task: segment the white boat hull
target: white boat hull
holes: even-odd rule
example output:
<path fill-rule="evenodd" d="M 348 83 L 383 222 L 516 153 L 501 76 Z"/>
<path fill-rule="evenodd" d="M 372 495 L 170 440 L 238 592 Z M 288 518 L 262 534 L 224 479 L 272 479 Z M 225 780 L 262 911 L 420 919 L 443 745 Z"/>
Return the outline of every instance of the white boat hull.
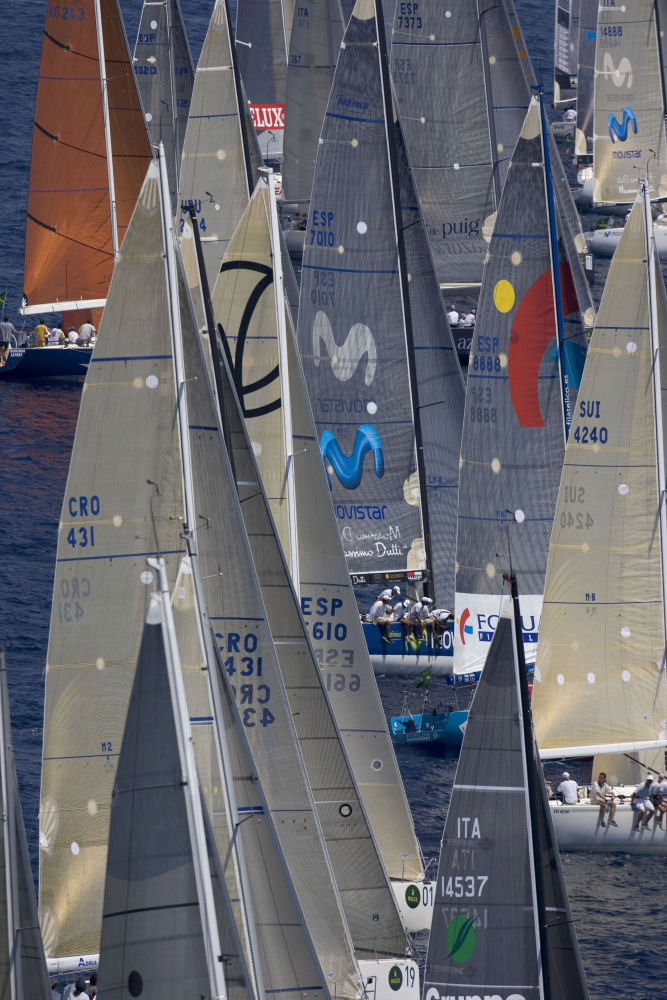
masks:
<path fill-rule="evenodd" d="M 655 824 L 655 816 L 650 819 L 647 830 L 633 830 L 637 814 L 628 803 L 618 803 L 615 818 L 618 827 L 609 826 L 607 814 L 605 827 L 600 826 L 598 806 L 585 802 L 570 806 L 557 802 L 551 802 L 552 818 L 560 851 L 614 851 L 643 854 L 667 855 L 667 822 L 663 821 L 664 830 Z"/>
<path fill-rule="evenodd" d="M 590 251 L 596 256 L 605 257 L 612 257 L 623 232 L 622 226 L 597 230 L 587 235 L 587 240 Z M 667 226 L 654 226 L 655 241 L 658 255 L 661 260 L 667 260 Z"/>
<path fill-rule="evenodd" d="M 420 982 L 419 969 L 417 963 L 410 959 L 401 958 L 399 959 L 359 960 L 359 967 L 362 974 L 365 989 L 365 993 L 369 1000 L 420 1000 Z"/>

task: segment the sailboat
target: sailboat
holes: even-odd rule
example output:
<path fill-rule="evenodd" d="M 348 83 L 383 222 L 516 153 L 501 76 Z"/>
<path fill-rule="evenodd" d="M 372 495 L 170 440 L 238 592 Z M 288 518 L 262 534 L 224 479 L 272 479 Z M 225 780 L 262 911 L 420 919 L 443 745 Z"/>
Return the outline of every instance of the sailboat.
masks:
<path fill-rule="evenodd" d="M 667 300 L 653 241 L 648 183 L 641 184 L 608 275 L 580 387 L 579 398 L 568 441 L 550 545 L 533 694 L 534 719 L 541 755 L 548 758 L 654 753 L 667 745 L 667 704 L 665 672 L 665 544 L 664 369 L 667 332 Z M 591 849 L 667 853 L 667 835 L 658 828 L 634 832 L 629 788 L 618 788 L 617 826 L 600 826 L 598 806 L 583 802 L 571 807 L 554 804 L 554 821 L 561 849 Z M 605 769 L 612 782 L 618 768 L 605 756 Z"/>
<path fill-rule="evenodd" d="M 144 0 L 133 56 L 133 68 L 151 143 L 155 148 L 161 141 L 164 148 L 170 182 L 172 210 L 176 213 L 183 144 L 191 106 L 191 98 L 194 80 L 194 69 L 179 0 Z"/>
<path fill-rule="evenodd" d="M 150 159 L 149 144 L 117 0 L 81 0 L 75 17 L 68 17 L 69 7 L 47 5 L 35 115 L 27 215 L 22 315 L 35 316 L 61 311 L 64 326 L 98 316 L 104 305 L 114 264 Z M 13 351 L 1 373 L 30 377 L 53 374 L 84 374 L 91 352 L 89 348 L 55 347 Z"/>
<path fill-rule="evenodd" d="M 549 130 L 540 96 L 533 97 L 510 165 L 485 267 L 474 340 L 468 368 L 468 383 L 462 440 L 458 519 L 454 662 L 455 673 L 471 673 L 482 669 L 498 617 L 503 585 L 502 567 L 511 558 L 522 593 L 522 611 L 527 661 L 534 662 L 548 547 L 568 429 L 572 419 L 587 342 L 585 329 L 592 323 L 587 296 L 578 294 L 585 279 L 567 228 L 557 216 L 551 183 Z"/>
<path fill-rule="evenodd" d="M 372 0 L 359 0 L 348 26 L 338 62 L 320 141 L 304 249 L 298 321 L 298 343 L 348 568 L 355 584 L 402 583 L 403 587 L 430 593 L 445 608 L 453 598 L 454 528 L 458 474 L 458 446 L 464 399 L 463 379 L 435 276 L 390 89 L 382 18 L 377 18 Z M 392 646 L 370 650 L 376 670 L 404 673 L 427 668 L 443 673 L 449 670 L 448 650 L 424 644 L 412 655 L 399 635 Z M 377 629 L 368 625 L 369 633 L 381 647 Z M 372 172 L 360 164 L 376 163 Z"/>
<path fill-rule="evenodd" d="M 12 742 L 5 649 L 0 647 L 0 797 L 2 820 L 0 827 L 0 995 L 7 1000 L 23 1000 L 28 997 L 38 1000 L 48 1000 L 51 996 L 46 964 L 37 915 L 37 908 L 17 781 Z"/>
<path fill-rule="evenodd" d="M 568 1000 L 587 1000 L 588 994 L 551 818 L 542 770 L 532 729 L 515 577 L 511 579 L 512 601 L 505 597 L 484 670 L 471 706 L 444 829 L 438 871 L 435 910 L 424 975 L 424 996 L 429 1000 L 466 996 L 564 998 Z"/>
<path fill-rule="evenodd" d="M 382 708 L 337 530 L 305 383 L 281 284 L 277 212 L 271 204 L 272 193 L 269 176 L 257 185 L 249 206 L 230 245 L 213 294 L 213 308 L 244 413 L 246 425 L 278 535 L 287 559 L 325 687 L 378 846 L 409 931 L 423 930 L 430 922 L 430 889 Z M 406 893 L 422 903 L 417 907 L 404 905 Z M 367 756 L 369 743 L 373 745 L 372 760 Z"/>

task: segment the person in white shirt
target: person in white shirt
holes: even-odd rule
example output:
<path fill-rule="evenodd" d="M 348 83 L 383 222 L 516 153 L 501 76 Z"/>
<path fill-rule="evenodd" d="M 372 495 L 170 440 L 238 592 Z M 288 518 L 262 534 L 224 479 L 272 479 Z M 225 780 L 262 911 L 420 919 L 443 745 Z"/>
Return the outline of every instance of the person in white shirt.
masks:
<path fill-rule="evenodd" d="M 391 606 L 391 598 L 380 599 L 380 597 L 372 606 L 369 612 L 369 620 L 380 629 L 382 640 L 387 643 L 391 643 L 390 630 L 390 626 L 393 620 L 393 612 Z"/>
<path fill-rule="evenodd" d="M 71 326 L 68 331 L 67 336 L 67 340 L 70 345 L 76 345 L 78 340 L 78 334 L 75 328 Z"/>
<path fill-rule="evenodd" d="M 466 314 L 463 322 L 466 327 L 474 326 L 475 322 L 475 314 L 473 310 L 472 310 Z"/>
<path fill-rule="evenodd" d="M 399 586 L 395 585 L 391 588 L 388 588 L 382 591 L 378 596 L 378 600 L 392 600 L 401 593 Z"/>
<path fill-rule="evenodd" d="M 418 632 L 422 639 L 427 637 L 427 628 L 433 629 L 435 623 L 433 618 L 431 609 L 434 601 L 428 597 L 423 597 L 412 606 L 411 615 L 415 628 Z"/>
<path fill-rule="evenodd" d="M 458 312 L 452 304 L 448 309 L 447 314 L 447 318 L 450 326 L 454 326 L 458 325 L 460 317 Z"/>
<path fill-rule="evenodd" d="M 564 804 L 573 805 L 579 803 L 578 792 L 578 783 L 573 779 L 571 779 L 569 772 L 565 771 L 562 775 L 563 779 L 556 789 L 557 793 L 562 795 Z"/>
<path fill-rule="evenodd" d="M 51 330 L 50 334 L 48 338 L 48 343 L 53 344 L 59 344 L 64 336 L 62 329 L 58 326 L 54 326 Z"/>
<path fill-rule="evenodd" d="M 452 611 L 442 608 L 436 608 L 431 611 L 431 616 L 434 620 L 434 632 L 438 646 L 442 646 L 444 642 L 442 638 L 452 616 Z"/>
<path fill-rule="evenodd" d="M 393 608 L 393 620 L 402 626 L 405 637 L 411 636 L 414 629 L 414 624 L 410 616 L 411 600 L 406 598 L 397 602 Z"/>
<path fill-rule="evenodd" d="M 598 780 L 593 782 L 590 789 L 590 802 L 595 805 L 599 805 L 600 812 L 599 814 L 600 826 L 605 827 L 605 818 L 608 802 L 609 804 L 609 821 L 610 825 L 615 827 L 618 825 L 614 819 L 616 808 L 616 802 L 613 795 L 613 790 L 606 782 L 606 773 L 600 772 Z"/>
<path fill-rule="evenodd" d="M 90 317 L 86 322 L 81 325 L 78 331 L 78 342 L 80 346 L 89 346 L 92 337 L 96 336 L 96 331 L 94 326 L 92 323 Z"/>

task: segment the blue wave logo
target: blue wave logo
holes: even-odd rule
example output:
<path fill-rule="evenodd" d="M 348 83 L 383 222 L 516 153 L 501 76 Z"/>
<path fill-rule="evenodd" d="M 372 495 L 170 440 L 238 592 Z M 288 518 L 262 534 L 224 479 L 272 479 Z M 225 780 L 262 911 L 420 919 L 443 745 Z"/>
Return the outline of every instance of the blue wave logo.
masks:
<path fill-rule="evenodd" d="M 617 138 L 621 141 L 626 142 L 628 135 L 628 127 L 630 124 L 635 135 L 637 132 L 637 125 L 635 115 L 631 108 L 627 107 L 623 109 L 623 118 L 622 123 L 619 123 L 615 116 L 610 113 L 608 117 L 608 133 L 613 144 Z"/>
<path fill-rule="evenodd" d="M 365 456 L 369 451 L 373 454 L 375 473 L 379 479 L 384 475 L 384 461 L 382 444 L 378 432 L 370 424 L 363 424 L 358 428 L 355 438 L 354 447 L 351 455 L 347 456 L 343 453 L 331 430 L 325 430 L 321 436 L 320 449 L 323 459 L 331 464 L 334 472 L 341 483 L 346 488 L 352 490 L 358 487 L 361 481 Z M 329 476 L 327 471 L 327 477 L 331 486 Z"/>

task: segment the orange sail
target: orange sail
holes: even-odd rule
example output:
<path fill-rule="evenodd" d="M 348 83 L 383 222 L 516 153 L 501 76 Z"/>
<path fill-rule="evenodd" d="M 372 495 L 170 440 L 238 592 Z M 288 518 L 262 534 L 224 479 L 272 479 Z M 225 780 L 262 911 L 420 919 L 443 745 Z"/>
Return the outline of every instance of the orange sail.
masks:
<path fill-rule="evenodd" d="M 85 309 L 104 304 L 113 269 L 112 216 L 104 126 L 102 80 L 106 72 L 110 140 L 112 153 L 118 238 L 121 243 L 151 157 L 150 147 L 117 0 L 99 0 L 106 71 L 101 71 L 94 0 L 79 0 L 75 6 L 49 4 L 46 13 L 34 124 L 27 220 L 24 277 L 24 313 Z"/>

